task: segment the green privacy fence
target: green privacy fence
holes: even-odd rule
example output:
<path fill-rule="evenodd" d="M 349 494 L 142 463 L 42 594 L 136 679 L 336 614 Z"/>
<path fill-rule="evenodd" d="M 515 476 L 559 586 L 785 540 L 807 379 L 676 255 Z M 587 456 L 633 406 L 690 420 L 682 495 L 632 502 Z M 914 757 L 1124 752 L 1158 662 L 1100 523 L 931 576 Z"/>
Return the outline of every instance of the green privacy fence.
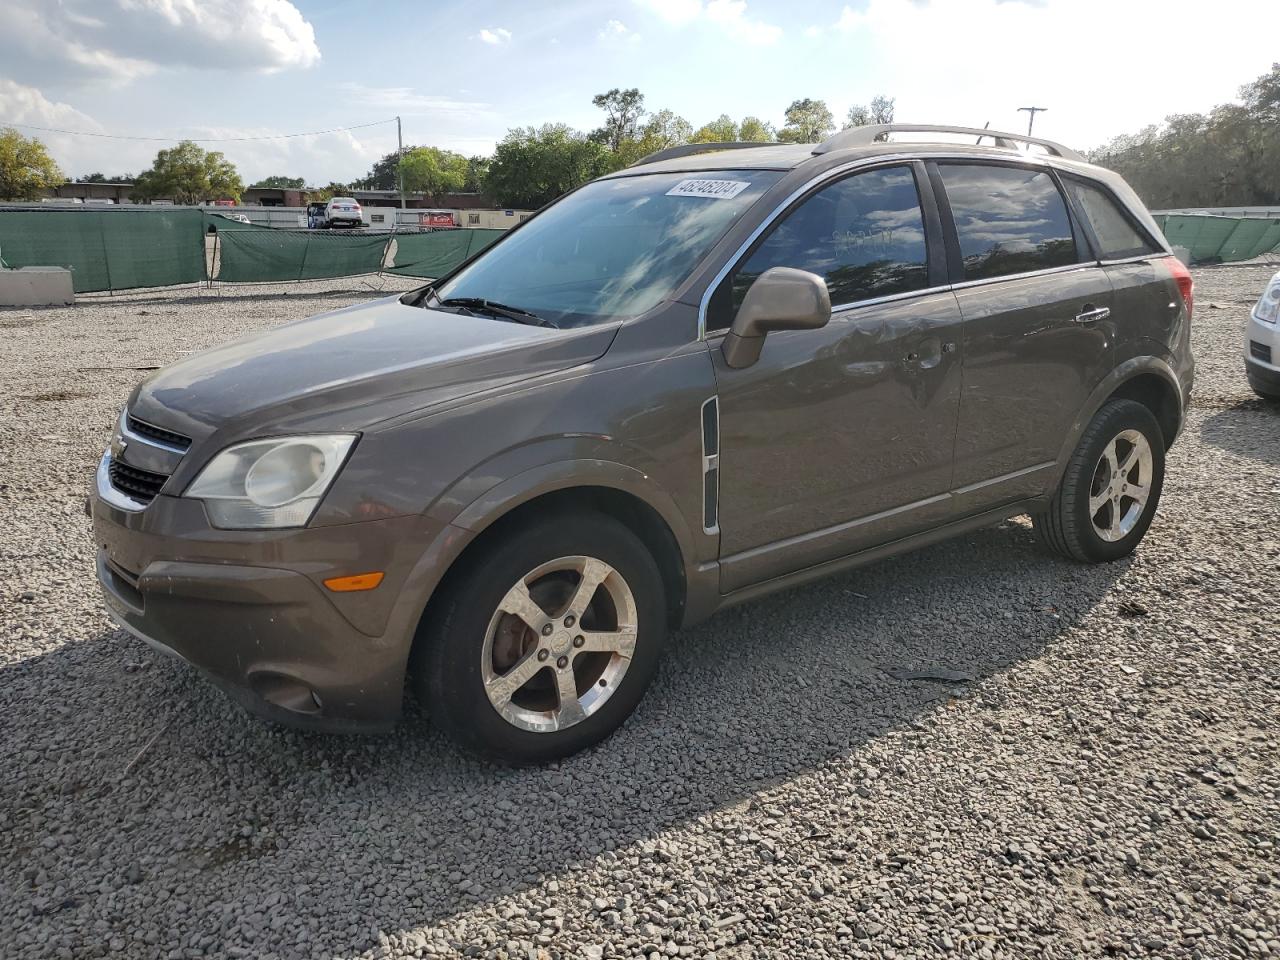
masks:
<path fill-rule="evenodd" d="M 289 281 L 306 280 L 374 273 L 380 269 L 388 237 L 375 235 L 336 235 L 328 232 L 279 230 L 269 228 L 245 229 L 218 227 L 216 256 L 218 264 L 215 279 L 234 282 Z"/>
<path fill-rule="evenodd" d="M 1280 219 L 1223 217 L 1205 214 L 1165 214 L 1154 217 L 1171 245 L 1184 247 L 1189 250 L 1192 262 L 1235 262 L 1252 259 L 1265 253 L 1280 250 Z"/>
<path fill-rule="evenodd" d="M 382 272 L 411 277 L 437 278 L 495 241 L 505 230 L 457 229 L 408 234 L 358 235 L 316 231 L 291 231 L 234 224 L 218 225 L 217 280 L 241 282 L 304 280 Z"/>
<path fill-rule="evenodd" d="M 438 278 L 503 235 L 503 230 L 449 229 L 423 233 L 395 234 L 340 233 L 331 231 L 282 230 L 241 223 L 192 209 L 152 207 L 140 210 L 0 210 L 0 259 L 8 266 L 65 266 L 72 270 L 75 291 L 82 293 L 192 283 L 208 280 L 235 282 L 279 282 L 331 278 L 382 272 L 411 277 Z"/>
<path fill-rule="evenodd" d="M 418 234 L 397 235 L 389 242 L 384 271 L 394 274 L 414 277 L 433 278 L 441 276 L 457 264 L 476 254 L 497 240 L 506 231 L 495 229 L 457 229 Z"/>
<path fill-rule="evenodd" d="M 138 211 L 18 210 L 0 212 L 0 257 L 8 267 L 39 266 L 60 266 L 70 268 L 76 293 L 191 283 L 206 279 L 203 216 L 199 210 L 177 209 Z"/>

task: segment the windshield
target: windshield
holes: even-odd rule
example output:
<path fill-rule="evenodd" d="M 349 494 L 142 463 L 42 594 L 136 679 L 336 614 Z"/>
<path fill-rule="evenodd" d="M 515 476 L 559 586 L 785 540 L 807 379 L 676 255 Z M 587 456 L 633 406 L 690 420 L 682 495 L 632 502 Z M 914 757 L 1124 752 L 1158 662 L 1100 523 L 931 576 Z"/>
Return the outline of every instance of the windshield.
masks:
<path fill-rule="evenodd" d="M 434 291 L 436 298 L 429 305 L 452 300 L 487 301 L 526 311 L 559 327 L 581 326 L 637 316 L 667 298 L 736 220 L 783 174 L 776 171 L 730 171 L 654 174 L 595 181 L 548 208 Z"/>

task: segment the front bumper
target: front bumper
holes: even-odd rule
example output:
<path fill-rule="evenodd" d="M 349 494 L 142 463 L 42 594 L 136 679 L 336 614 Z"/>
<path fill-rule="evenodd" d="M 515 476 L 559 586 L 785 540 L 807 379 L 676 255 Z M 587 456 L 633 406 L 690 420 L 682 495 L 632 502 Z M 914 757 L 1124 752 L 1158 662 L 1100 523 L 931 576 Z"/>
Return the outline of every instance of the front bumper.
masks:
<path fill-rule="evenodd" d="M 437 530 L 423 517 L 394 517 L 333 526 L 271 531 L 222 531 L 209 526 L 201 502 L 160 495 L 142 509 L 126 509 L 114 503 L 110 487 L 91 496 L 98 576 L 111 616 L 126 629 L 159 649 L 192 663 L 253 713 L 295 726 L 349 732 L 388 729 L 400 715 L 406 663 L 422 605 L 405 587 Z M 323 587 L 323 579 L 373 570 L 385 571 L 383 582 L 373 591 L 336 594 Z"/>
<path fill-rule="evenodd" d="M 1269 396 L 1280 397 L 1280 324 L 1266 324 L 1251 315 L 1247 329 L 1245 349 L 1246 373 L 1251 386 L 1255 391 Z M 1260 357 L 1254 355 L 1255 343 L 1269 354 L 1269 362 Z"/>

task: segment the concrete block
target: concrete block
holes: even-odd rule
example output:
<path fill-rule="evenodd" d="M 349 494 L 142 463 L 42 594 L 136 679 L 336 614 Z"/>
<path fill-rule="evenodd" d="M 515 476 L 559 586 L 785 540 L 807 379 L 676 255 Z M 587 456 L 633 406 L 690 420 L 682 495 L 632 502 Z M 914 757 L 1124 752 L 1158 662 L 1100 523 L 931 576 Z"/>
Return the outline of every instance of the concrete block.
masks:
<path fill-rule="evenodd" d="M 15 269 L 0 269 L 0 306 L 41 306 L 72 305 L 75 299 L 71 271 L 62 267 L 24 267 Z"/>

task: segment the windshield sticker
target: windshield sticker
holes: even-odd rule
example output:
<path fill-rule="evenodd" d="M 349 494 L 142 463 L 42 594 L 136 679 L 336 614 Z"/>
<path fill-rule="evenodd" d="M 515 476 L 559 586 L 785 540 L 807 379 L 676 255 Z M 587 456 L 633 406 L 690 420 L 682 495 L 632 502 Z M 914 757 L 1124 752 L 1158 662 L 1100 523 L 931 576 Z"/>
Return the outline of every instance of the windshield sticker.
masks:
<path fill-rule="evenodd" d="M 667 196 L 676 196 L 699 197 L 717 199 L 729 199 L 736 196 L 745 189 L 750 186 L 750 182 L 710 179 L 688 179 L 680 182 L 667 192 Z"/>

